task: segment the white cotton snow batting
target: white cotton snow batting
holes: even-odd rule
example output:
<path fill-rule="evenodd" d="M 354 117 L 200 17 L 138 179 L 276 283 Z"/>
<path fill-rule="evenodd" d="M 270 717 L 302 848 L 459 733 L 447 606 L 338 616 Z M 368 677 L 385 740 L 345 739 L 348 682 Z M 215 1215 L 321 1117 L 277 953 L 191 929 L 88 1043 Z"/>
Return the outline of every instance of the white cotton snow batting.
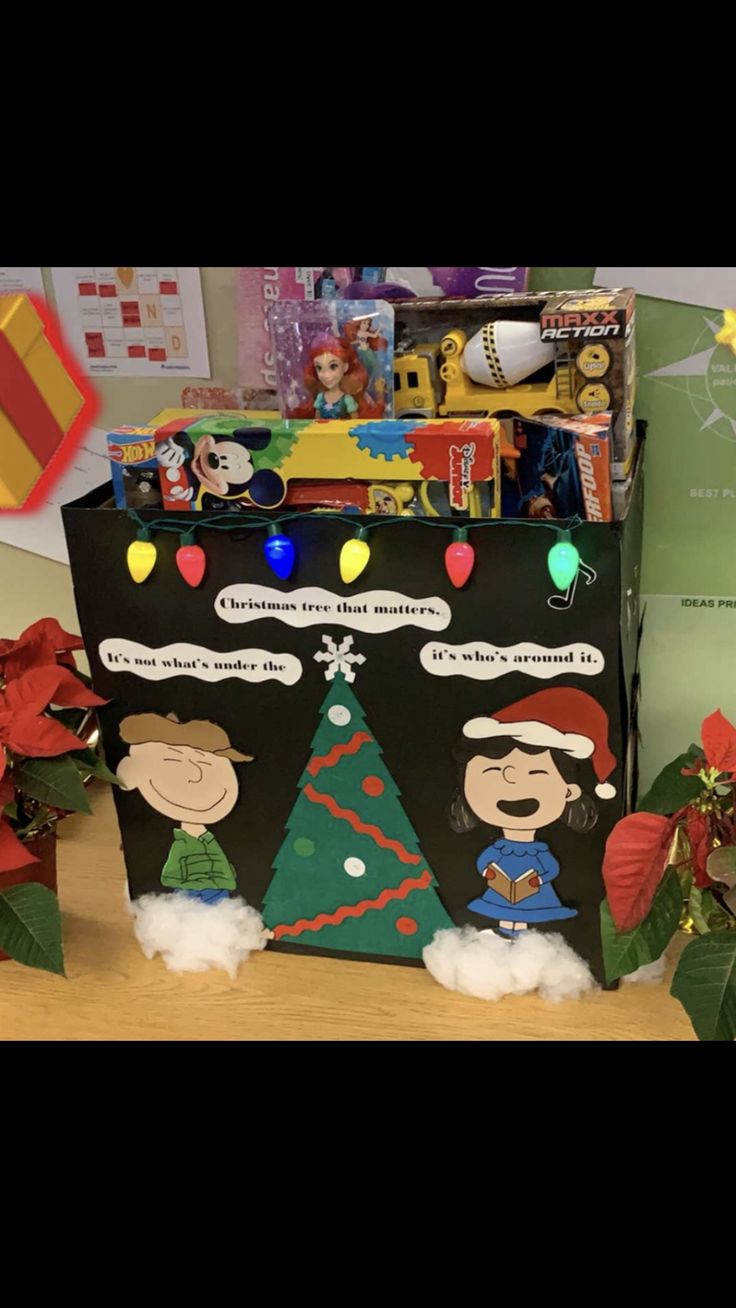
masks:
<path fill-rule="evenodd" d="M 131 903 L 130 910 L 134 918 L 134 931 L 145 956 L 151 959 L 159 952 L 167 968 L 173 972 L 199 972 L 211 969 L 223 969 L 234 980 L 240 964 L 248 959 L 251 952 L 263 949 L 268 941 L 261 914 L 238 897 L 210 905 L 174 894 L 164 895 L 145 895 Z"/>
<path fill-rule="evenodd" d="M 649 964 L 644 965 L 631 974 L 623 976 L 621 980 L 625 983 L 652 984 L 656 984 L 662 981 L 666 968 L 667 962 L 666 955 L 662 955 L 659 959 Z"/>
<path fill-rule="evenodd" d="M 507 995 L 521 995 L 536 991 L 545 999 L 555 1001 L 575 998 L 595 988 L 596 984 L 588 966 L 559 934 L 548 934 L 527 929 L 514 940 L 504 938 L 489 930 L 480 931 L 469 927 L 440 930 L 423 952 L 425 965 L 435 980 L 448 989 L 483 999 L 496 1001 Z"/>

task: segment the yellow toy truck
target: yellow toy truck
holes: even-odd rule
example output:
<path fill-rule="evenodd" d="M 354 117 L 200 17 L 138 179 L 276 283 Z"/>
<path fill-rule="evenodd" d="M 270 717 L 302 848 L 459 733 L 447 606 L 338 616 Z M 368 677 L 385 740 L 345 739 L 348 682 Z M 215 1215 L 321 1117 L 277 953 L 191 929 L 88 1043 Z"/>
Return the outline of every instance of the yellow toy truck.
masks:
<path fill-rule="evenodd" d="M 399 419 L 445 417 L 516 417 L 531 418 L 545 413 L 570 414 L 578 412 L 571 382 L 570 370 L 564 360 L 558 360 L 554 375 L 547 381 L 537 382 L 504 383 L 505 379 L 494 355 L 491 335 L 485 329 L 470 341 L 462 330 L 453 330 L 443 337 L 440 344 L 413 344 L 396 354 L 394 361 L 394 414 Z M 486 385 L 473 379 L 464 365 L 467 346 L 475 349 L 476 343 L 485 353 L 489 375 L 493 377 L 494 385 Z M 472 370 L 479 376 L 477 364 Z"/>

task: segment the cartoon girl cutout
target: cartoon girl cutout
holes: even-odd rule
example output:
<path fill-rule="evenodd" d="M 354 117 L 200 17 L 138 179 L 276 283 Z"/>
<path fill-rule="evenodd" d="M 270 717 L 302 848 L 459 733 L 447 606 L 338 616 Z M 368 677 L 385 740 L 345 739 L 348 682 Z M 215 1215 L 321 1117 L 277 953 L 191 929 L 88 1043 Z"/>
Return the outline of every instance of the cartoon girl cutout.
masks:
<path fill-rule="evenodd" d="M 309 361 L 304 373 L 304 381 L 312 399 L 311 411 L 303 416 L 313 416 L 319 419 L 374 418 L 381 416 L 385 406 L 372 400 L 367 393 L 369 375 L 350 342 L 345 338 L 323 334 L 312 343 L 309 353 Z"/>
<path fill-rule="evenodd" d="M 546 842 L 538 839 L 538 832 L 562 819 L 575 832 L 590 832 L 598 820 L 598 807 L 583 791 L 577 779 L 578 763 L 589 760 L 596 778 L 595 794 L 602 799 L 612 798 L 616 792 L 608 780 L 617 763 L 608 745 L 609 720 L 603 708 L 587 693 L 574 688 L 558 687 L 540 691 L 489 717 L 475 717 L 464 725 L 461 741 L 454 751 L 458 766 L 458 789 L 450 806 L 450 825 L 458 833 L 468 832 L 481 823 L 501 830 L 501 836 L 483 849 L 477 860 L 477 870 L 486 882 L 486 890 L 467 905 L 471 911 L 497 922 L 500 933 L 513 938 L 530 925 L 575 917 L 578 910 L 563 905 L 553 884 L 561 868 Z"/>

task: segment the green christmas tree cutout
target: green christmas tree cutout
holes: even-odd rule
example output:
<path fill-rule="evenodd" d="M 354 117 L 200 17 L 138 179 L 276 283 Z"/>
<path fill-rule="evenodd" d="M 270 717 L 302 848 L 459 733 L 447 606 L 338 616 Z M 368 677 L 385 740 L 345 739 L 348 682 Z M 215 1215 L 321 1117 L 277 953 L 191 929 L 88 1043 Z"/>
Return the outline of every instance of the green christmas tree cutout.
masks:
<path fill-rule="evenodd" d="M 264 900 L 263 917 L 275 940 L 323 949 L 417 959 L 438 930 L 454 926 L 439 898 L 437 884 L 402 805 L 397 785 L 384 763 L 380 748 L 367 726 L 363 710 L 351 687 L 364 656 L 352 652 L 353 636 L 346 636 L 339 645 L 329 637 L 322 637 L 326 648 L 314 657 L 327 664 L 325 675 L 331 685 L 320 711 L 321 722 L 312 742 L 312 755 L 299 783 L 299 793 L 287 823 L 287 834 L 274 862 L 274 875 Z"/>

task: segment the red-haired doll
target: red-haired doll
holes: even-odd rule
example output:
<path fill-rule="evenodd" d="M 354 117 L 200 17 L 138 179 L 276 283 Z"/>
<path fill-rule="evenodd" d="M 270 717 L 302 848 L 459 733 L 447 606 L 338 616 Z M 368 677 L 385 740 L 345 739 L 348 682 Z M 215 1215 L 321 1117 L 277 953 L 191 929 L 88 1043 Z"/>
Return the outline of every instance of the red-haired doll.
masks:
<path fill-rule="evenodd" d="M 372 418 L 381 417 L 385 406 L 371 399 L 367 392 L 369 375 L 349 340 L 330 335 L 322 335 L 314 341 L 309 351 L 309 362 L 304 372 L 304 379 L 307 390 L 314 397 L 311 412 L 294 416 L 314 416 L 319 419 Z"/>

